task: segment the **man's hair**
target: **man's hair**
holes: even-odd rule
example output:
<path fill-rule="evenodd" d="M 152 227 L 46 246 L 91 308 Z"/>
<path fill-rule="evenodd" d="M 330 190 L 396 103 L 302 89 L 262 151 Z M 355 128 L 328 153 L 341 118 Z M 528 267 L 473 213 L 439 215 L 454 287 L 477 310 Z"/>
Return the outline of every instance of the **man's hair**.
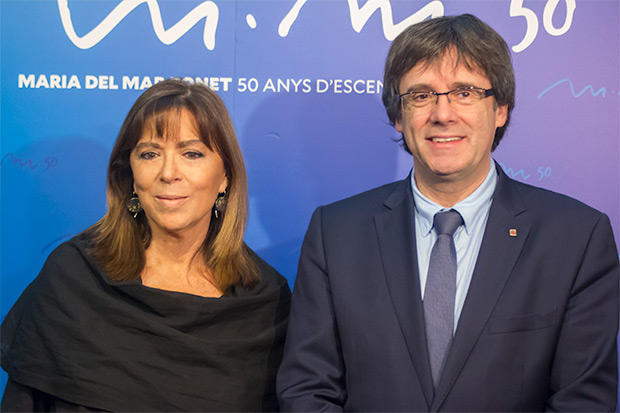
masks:
<path fill-rule="evenodd" d="M 151 230 L 144 212 L 135 217 L 126 209 L 133 192 L 133 177 L 130 161 L 130 154 L 140 140 L 145 131 L 150 130 L 166 140 L 177 137 L 183 111 L 191 114 L 198 134 L 207 147 L 221 157 L 228 182 L 226 211 L 217 219 L 212 215 L 210 226 L 196 259 L 202 259 L 211 274 L 213 283 L 223 291 L 235 283 L 248 288 L 258 281 L 260 274 L 243 241 L 248 215 L 248 199 L 245 167 L 231 119 L 224 104 L 217 94 L 203 84 L 192 84 L 176 79 L 168 79 L 152 86 L 139 97 L 130 110 L 121 128 L 111 154 L 107 174 L 107 213 L 90 230 L 94 236 L 93 254 L 106 271 L 111 279 L 119 281 L 139 278 L 145 264 L 145 252 L 151 242 Z"/>
<path fill-rule="evenodd" d="M 466 14 L 458 16 L 442 17 L 426 20 L 408 27 L 396 37 L 387 55 L 384 72 L 384 87 L 382 99 L 391 125 L 401 118 L 401 106 L 399 100 L 399 84 L 402 78 L 415 66 L 421 63 L 429 66 L 439 63 L 448 52 L 457 51 L 457 64 L 464 64 L 469 70 L 480 71 L 489 79 L 497 104 L 501 106 L 507 105 L 507 117 L 504 125 L 496 129 L 492 150 L 496 148 L 502 138 L 509 123 L 515 100 L 515 80 L 509 47 L 500 35 L 488 25 L 473 15 Z M 401 143 L 407 152 L 411 153 L 403 136 L 401 136 Z"/>

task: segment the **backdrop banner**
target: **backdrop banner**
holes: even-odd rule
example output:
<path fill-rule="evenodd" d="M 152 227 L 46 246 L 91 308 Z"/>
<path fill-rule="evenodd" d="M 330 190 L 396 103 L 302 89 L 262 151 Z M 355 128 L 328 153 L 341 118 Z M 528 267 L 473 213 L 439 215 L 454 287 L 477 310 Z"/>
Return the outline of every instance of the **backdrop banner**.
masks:
<path fill-rule="evenodd" d="M 207 84 L 221 96 L 230 111 L 247 166 L 251 212 L 245 241 L 293 284 L 301 245 L 312 212 L 316 207 L 407 176 L 413 160 L 396 142 L 400 135 L 390 126 L 381 102 L 383 65 L 391 41 L 408 25 L 432 17 L 472 12 L 500 32 L 512 50 L 517 82 L 516 105 L 508 132 L 493 155 L 508 175 L 518 180 L 572 196 L 610 215 L 617 244 L 620 240 L 620 1 L 614 0 L 283 0 L 4 0 L 0 2 L 1 33 L 1 315 L 2 319 L 54 248 L 98 220 L 105 212 L 105 179 L 108 157 L 125 115 L 144 89 L 170 76 Z M 558 240 L 559 247 L 571 240 Z"/>

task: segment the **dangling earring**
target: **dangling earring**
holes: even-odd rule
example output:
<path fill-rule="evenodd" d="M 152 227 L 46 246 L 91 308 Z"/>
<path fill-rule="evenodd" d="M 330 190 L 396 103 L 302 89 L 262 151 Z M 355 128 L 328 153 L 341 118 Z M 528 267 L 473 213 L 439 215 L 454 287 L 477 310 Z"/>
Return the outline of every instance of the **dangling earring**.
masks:
<path fill-rule="evenodd" d="M 132 196 L 128 202 L 127 207 L 128 211 L 133 214 L 133 218 L 135 219 L 139 213 L 143 211 L 142 205 L 140 200 L 135 191 L 134 191 L 132 195 Z"/>
<path fill-rule="evenodd" d="M 219 219 L 221 215 L 225 212 L 227 204 L 226 193 L 226 191 L 223 192 L 218 194 L 218 196 L 215 201 L 213 209 L 214 209 L 214 214 L 216 219 Z"/>

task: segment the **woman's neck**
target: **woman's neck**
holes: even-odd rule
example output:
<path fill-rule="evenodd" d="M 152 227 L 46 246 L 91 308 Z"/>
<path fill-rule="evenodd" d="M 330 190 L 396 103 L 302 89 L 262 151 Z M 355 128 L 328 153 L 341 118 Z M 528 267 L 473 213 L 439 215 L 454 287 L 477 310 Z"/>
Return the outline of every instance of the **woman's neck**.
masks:
<path fill-rule="evenodd" d="M 204 240 L 196 237 L 191 239 L 170 235 L 157 234 L 153 238 L 146 252 L 146 264 L 141 276 L 143 285 L 153 288 L 186 293 L 206 297 L 220 297 L 223 292 L 218 289 L 214 282 L 212 274 L 207 267 L 200 252 Z"/>

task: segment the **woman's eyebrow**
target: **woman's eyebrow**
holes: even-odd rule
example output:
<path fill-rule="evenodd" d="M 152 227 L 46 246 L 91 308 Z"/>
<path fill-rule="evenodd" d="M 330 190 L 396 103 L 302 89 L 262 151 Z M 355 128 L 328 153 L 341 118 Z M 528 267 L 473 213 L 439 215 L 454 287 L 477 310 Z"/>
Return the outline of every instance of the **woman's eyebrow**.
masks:
<path fill-rule="evenodd" d="M 160 149 L 161 147 L 159 144 L 152 141 L 147 141 L 149 142 L 142 142 L 137 144 L 135 148 L 139 150 L 139 149 L 152 148 Z"/>
<path fill-rule="evenodd" d="M 204 143 L 201 139 L 191 139 L 189 140 L 179 141 L 176 146 L 179 148 L 183 148 L 197 144 Z"/>

